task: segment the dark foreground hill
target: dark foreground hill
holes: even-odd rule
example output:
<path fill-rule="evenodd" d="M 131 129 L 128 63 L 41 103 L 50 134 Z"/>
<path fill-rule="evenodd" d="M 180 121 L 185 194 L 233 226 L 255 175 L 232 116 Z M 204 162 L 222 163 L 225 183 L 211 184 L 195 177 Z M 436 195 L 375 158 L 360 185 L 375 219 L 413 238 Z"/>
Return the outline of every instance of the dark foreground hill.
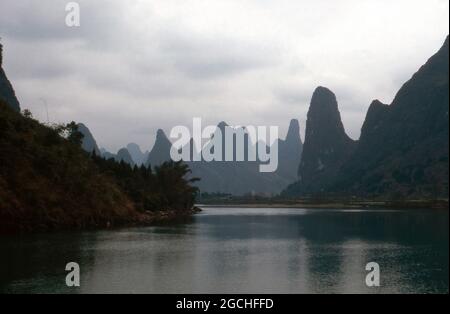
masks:
<path fill-rule="evenodd" d="M 0 99 L 0 233 L 7 232 L 64 229 L 77 229 L 101 227 L 135 223 L 146 223 L 167 215 L 184 215 L 192 212 L 196 191 L 185 178 L 189 170 L 185 165 L 174 163 L 165 163 L 153 171 L 144 167 L 132 167 L 124 162 L 118 163 L 113 160 L 107 160 L 86 152 L 81 147 L 82 134 L 75 131 L 67 135 L 67 129 L 60 126 L 53 128 L 46 127 L 30 117 L 26 117 L 15 111 Z M 71 126 L 76 128 L 76 124 L 72 122 Z M 61 129 L 66 135 L 62 136 Z"/>
<path fill-rule="evenodd" d="M 37 229 L 68 228 L 79 228 L 99 226 L 106 226 L 107 223 L 114 224 L 133 220 L 137 213 L 132 203 L 113 180 L 100 173 L 96 166 L 84 151 L 77 145 L 63 138 L 53 129 L 43 126 L 33 119 L 23 117 L 9 108 L 4 102 L 0 100 L 0 231 L 32 230 Z"/>

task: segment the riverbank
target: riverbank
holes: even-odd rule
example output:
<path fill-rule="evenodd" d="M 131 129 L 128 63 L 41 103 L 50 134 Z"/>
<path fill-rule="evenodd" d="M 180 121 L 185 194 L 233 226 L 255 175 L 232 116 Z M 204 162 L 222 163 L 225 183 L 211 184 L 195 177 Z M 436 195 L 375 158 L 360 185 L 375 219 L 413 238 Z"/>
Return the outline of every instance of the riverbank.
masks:
<path fill-rule="evenodd" d="M 189 210 L 165 210 L 135 214 L 127 218 L 111 220 L 106 219 L 99 222 L 90 222 L 87 226 L 86 224 L 72 225 L 65 225 L 59 224 L 47 225 L 39 224 L 33 225 L 28 223 L 11 225 L 5 225 L 0 222 L 0 235 L 28 234 L 41 233 L 47 233 L 71 231 L 92 231 L 113 229 L 117 229 L 127 227 L 142 227 L 168 223 L 183 222 L 192 218 L 193 215 L 202 211 L 199 207 L 194 207 Z"/>
<path fill-rule="evenodd" d="M 157 224 L 170 223 L 180 221 L 191 218 L 194 215 L 202 211 L 199 207 L 195 207 L 189 210 L 177 211 L 173 210 L 154 212 L 148 212 L 140 215 L 137 219 L 132 225 L 139 226 L 147 226 Z"/>

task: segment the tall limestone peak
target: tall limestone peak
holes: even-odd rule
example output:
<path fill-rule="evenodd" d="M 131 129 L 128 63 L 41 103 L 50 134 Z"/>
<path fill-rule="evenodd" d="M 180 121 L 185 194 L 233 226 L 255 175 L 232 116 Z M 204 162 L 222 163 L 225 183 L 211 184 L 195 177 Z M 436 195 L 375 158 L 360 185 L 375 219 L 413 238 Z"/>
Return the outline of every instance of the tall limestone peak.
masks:
<path fill-rule="evenodd" d="M 165 162 L 171 160 L 170 152 L 172 144 L 162 129 L 157 130 L 156 141 L 148 157 L 146 164 L 148 166 L 153 166 L 151 167 L 159 166 Z"/>
<path fill-rule="evenodd" d="M 305 139 L 305 143 L 309 139 L 330 142 L 337 140 L 340 142 L 349 142 L 351 141 L 345 132 L 338 106 L 337 100 L 335 94 L 330 90 L 324 87 L 318 87 L 314 92 L 311 101 L 310 107 L 308 112 Z"/>
<path fill-rule="evenodd" d="M 18 100 L 15 94 L 15 92 L 3 69 L 3 47 L 1 43 L 0 44 L 0 98 L 4 100 L 9 106 L 15 110 L 15 111 L 20 112 L 20 105 Z"/>
<path fill-rule="evenodd" d="M 320 192 L 324 184 L 327 184 L 336 174 L 342 164 L 348 159 L 355 147 L 355 142 L 347 136 L 341 118 L 336 97 L 333 92 L 324 87 L 318 87 L 314 92 L 312 98 L 307 118 L 305 142 L 303 148 L 303 154 L 299 169 L 299 176 L 302 193 L 311 193 Z"/>
<path fill-rule="evenodd" d="M 279 166 L 277 172 L 280 176 L 287 179 L 291 183 L 295 182 L 298 179 L 297 174 L 298 165 L 300 164 L 301 157 L 303 149 L 303 144 L 300 135 L 300 125 L 298 119 L 292 119 L 290 123 L 286 138 L 279 141 Z"/>
<path fill-rule="evenodd" d="M 287 135 L 285 141 L 288 142 L 297 143 L 301 143 L 300 132 L 300 125 L 298 120 L 296 119 L 292 119 L 290 122 L 290 123 Z"/>
<path fill-rule="evenodd" d="M 387 105 L 378 100 L 374 100 L 369 107 L 364 123 L 361 130 L 361 136 L 360 140 L 364 140 L 365 138 L 377 133 L 377 130 L 382 126 L 380 122 L 384 120 L 389 111 L 389 105 Z"/>

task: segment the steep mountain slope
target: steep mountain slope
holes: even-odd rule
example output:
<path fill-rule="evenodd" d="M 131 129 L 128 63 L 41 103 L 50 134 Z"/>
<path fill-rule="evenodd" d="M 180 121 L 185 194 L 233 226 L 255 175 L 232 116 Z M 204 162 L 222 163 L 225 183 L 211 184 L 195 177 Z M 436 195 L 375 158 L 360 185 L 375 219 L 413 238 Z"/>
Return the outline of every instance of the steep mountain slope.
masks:
<path fill-rule="evenodd" d="M 432 57 L 428 61 L 400 90 L 391 105 L 387 106 L 375 101 L 370 107 L 363 127 L 359 144 L 354 155 L 342 168 L 339 174 L 338 181 L 333 188 L 338 191 L 346 190 L 357 195 L 389 195 L 393 197 L 426 197 L 431 198 L 444 197 L 448 198 L 448 161 L 449 119 L 448 115 L 449 105 L 449 41 L 448 36 L 443 47 Z"/>
<path fill-rule="evenodd" d="M 20 110 L 20 105 L 16 97 L 15 92 L 5 73 L 3 69 L 3 47 L 0 43 L 0 98 L 14 110 L 19 112 Z"/>
<path fill-rule="evenodd" d="M 355 144 L 345 135 L 337 112 L 333 95 L 323 89 L 316 91 L 308 117 L 306 137 L 300 171 L 301 181 L 291 186 L 284 192 L 284 196 L 293 196 L 318 195 L 332 197 L 361 197 L 391 199 L 434 199 L 441 198 L 448 199 L 449 131 L 449 41 L 448 36 L 443 47 L 422 66 L 400 90 L 391 105 L 386 105 L 377 100 L 371 104 L 364 123 L 359 141 Z M 334 107 L 327 113 L 319 108 L 325 108 L 327 103 L 329 108 Z"/>

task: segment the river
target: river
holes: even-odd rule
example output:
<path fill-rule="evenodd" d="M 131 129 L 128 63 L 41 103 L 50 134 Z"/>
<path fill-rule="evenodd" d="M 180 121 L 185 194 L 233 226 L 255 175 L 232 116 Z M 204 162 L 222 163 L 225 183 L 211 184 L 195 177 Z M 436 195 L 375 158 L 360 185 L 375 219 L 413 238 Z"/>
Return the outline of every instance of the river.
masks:
<path fill-rule="evenodd" d="M 258 293 L 449 293 L 449 218 L 447 210 L 350 210 L 275 208 L 206 208 L 187 221 L 158 226 L 114 230 L 9 236 L 0 238 L 0 292 L 8 293 Z M 80 265 L 81 287 L 67 287 L 65 265 L 73 261 Z M 367 287 L 365 278 L 368 273 L 365 268 L 370 261 L 380 265 L 380 287 Z"/>

